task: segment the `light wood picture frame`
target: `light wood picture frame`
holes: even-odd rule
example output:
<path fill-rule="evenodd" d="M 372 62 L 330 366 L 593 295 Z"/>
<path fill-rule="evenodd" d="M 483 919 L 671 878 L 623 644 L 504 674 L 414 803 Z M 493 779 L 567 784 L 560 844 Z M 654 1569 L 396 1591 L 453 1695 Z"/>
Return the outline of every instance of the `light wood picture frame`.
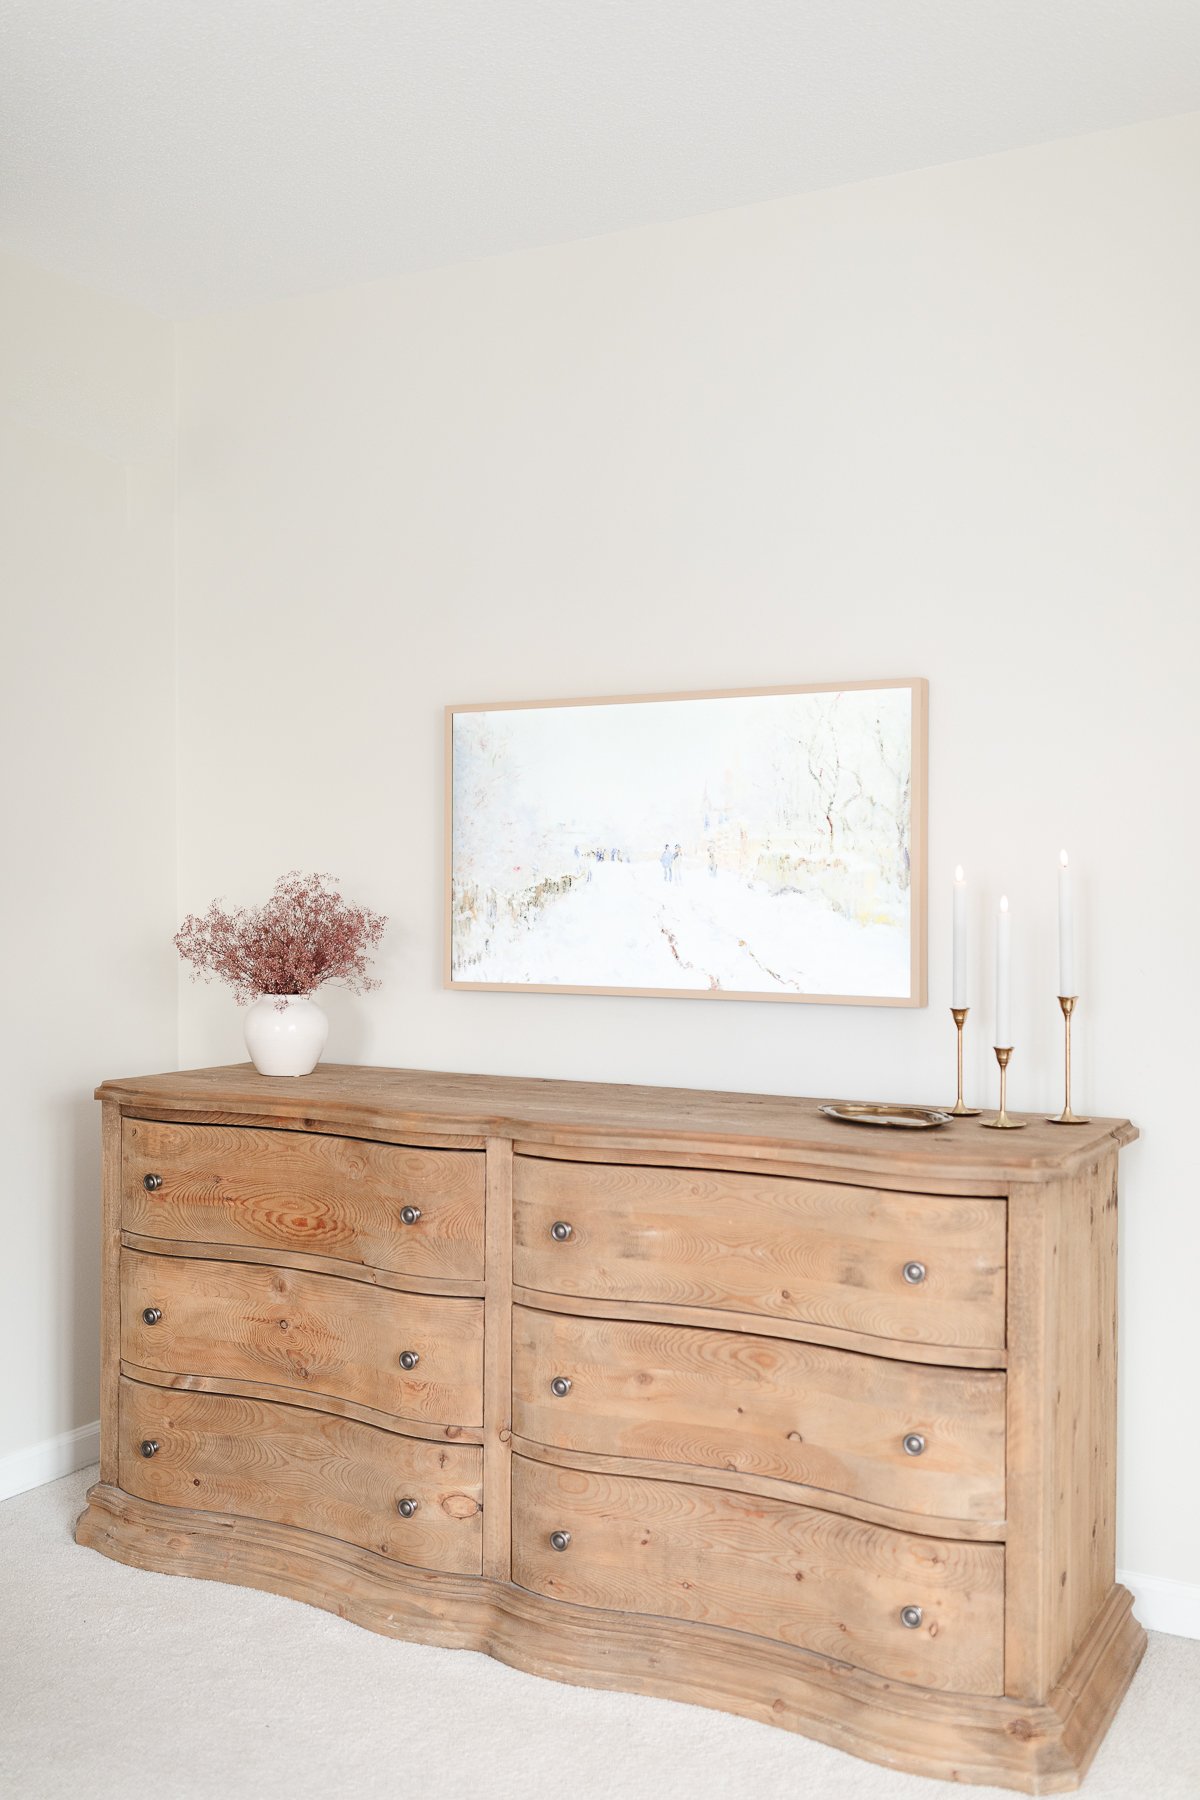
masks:
<path fill-rule="evenodd" d="M 445 718 L 446 772 L 445 986 L 456 989 L 918 1007 L 927 1004 L 927 681 L 913 677 L 797 686 L 447 706 Z"/>

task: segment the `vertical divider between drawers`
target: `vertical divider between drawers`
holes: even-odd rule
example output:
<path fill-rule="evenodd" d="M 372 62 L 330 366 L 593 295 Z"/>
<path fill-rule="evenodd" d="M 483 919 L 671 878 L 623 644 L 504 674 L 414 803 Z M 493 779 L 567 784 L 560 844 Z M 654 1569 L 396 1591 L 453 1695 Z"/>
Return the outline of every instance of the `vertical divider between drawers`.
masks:
<path fill-rule="evenodd" d="M 484 1423 L 483 1574 L 490 1579 L 507 1583 L 511 1578 L 512 1296 L 512 1235 L 513 1141 L 508 1138 L 488 1137 L 486 1147 L 484 1352 Z"/>

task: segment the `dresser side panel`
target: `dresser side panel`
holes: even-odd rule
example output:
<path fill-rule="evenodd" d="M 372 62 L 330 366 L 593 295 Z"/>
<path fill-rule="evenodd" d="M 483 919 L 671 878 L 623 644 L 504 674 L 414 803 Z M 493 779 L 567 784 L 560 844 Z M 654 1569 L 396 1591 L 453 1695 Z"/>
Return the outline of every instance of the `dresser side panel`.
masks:
<path fill-rule="evenodd" d="M 1006 1692 L 1013 1697 L 1042 1702 L 1111 1594 L 1115 1576 L 1116 1386 L 1116 1231 L 1117 1161 L 1115 1152 L 1062 1182 L 1014 1186 L 1009 1193 L 1008 1544 L 1006 1623 Z"/>
<path fill-rule="evenodd" d="M 1056 1579 L 1067 1603 L 1056 1610 L 1052 1656 L 1055 1678 L 1073 1655 L 1114 1585 L 1117 1399 L 1117 1159 L 1114 1155 L 1075 1177 L 1072 1183 L 1074 1265 L 1061 1313 L 1060 1351 L 1064 1390 L 1073 1393 L 1070 1421 L 1062 1416 L 1055 1442 Z"/>

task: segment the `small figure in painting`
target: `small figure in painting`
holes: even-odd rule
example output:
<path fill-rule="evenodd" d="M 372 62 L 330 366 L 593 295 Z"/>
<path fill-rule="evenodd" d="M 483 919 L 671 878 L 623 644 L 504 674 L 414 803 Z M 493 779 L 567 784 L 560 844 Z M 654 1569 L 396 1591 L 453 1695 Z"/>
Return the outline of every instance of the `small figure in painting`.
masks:
<path fill-rule="evenodd" d="M 663 851 L 659 859 L 663 870 L 665 882 L 671 883 L 673 878 L 673 866 L 674 858 L 669 843 L 664 843 Z"/>

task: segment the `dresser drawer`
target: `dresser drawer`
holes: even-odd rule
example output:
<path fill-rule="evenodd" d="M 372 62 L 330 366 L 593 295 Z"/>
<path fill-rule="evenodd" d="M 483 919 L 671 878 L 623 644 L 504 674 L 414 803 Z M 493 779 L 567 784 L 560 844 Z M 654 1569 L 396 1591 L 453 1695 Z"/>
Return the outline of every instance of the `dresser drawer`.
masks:
<path fill-rule="evenodd" d="M 514 1281 L 522 1287 L 566 1295 L 735 1310 L 916 1343 L 998 1349 L 1005 1344 L 1006 1206 L 1004 1200 L 932 1196 L 815 1181 L 688 1169 L 596 1164 L 517 1156 L 514 1169 Z"/>
<path fill-rule="evenodd" d="M 534 1591 L 572 1604 L 707 1623 L 801 1647 L 895 1680 L 936 1689 L 991 1696 L 1003 1692 L 1003 1547 L 925 1537 L 866 1524 L 809 1507 L 675 1482 L 591 1474 L 544 1465 L 519 1456 L 513 1463 L 513 1580 Z M 908 1629 L 900 1616 L 905 1608 L 919 1608 L 920 1618 Z M 566 1533 L 566 1547 L 557 1551 L 551 1539 Z"/>
<path fill-rule="evenodd" d="M 126 1362 L 161 1372 L 286 1385 L 314 1398 L 329 1396 L 400 1417 L 434 1423 L 478 1426 L 482 1420 L 482 1301 L 402 1293 L 332 1276 L 263 1265 L 144 1254 L 126 1249 L 121 1256 L 121 1355 Z M 402 1368 L 400 1356 L 417 1357 L 415 1367 Z"/>
<path fill-rule="evenodd" d="M 422 1277 L 481 1280 L 483 1272 L 484 1154 L 478 1151 L 433 1150 L 301 1132 L 206 1125 L 173 1124 L 126 1119 L 122 1136 L 122 1228 L 133 1233 L 182 1241 L 242 1245 L 325 1256 Z"/>
<path fill-rule="evenodd" d="M 1000 1373 L 932 1367 L 768 1337 L 683 1326 L 562 1316 L 517 1306 L 513 1326 L 513 1426 L 519 1435 L 563 1450 L 691 1464 L 792 1481 L 917 1514 L 950 1519 L 1000 1521 L 1004 1519 L 1005 1377 Z"/>
<path fill-rule="evenodd" d="M 125 1492 L 162 1504 L 270 1521 L 317 1532 L 422 1568 L 477 1576 L 482 1570 L 482 1450 L 408 1438 L 359 1422 L 294 1406 L 202 1393 L 160 1389 L 124 1379 L 120 1382 L 119 1480 Z M 400 1500 L 416 1500 L 416 1510 L 407 1519 L 397 1511 Z"/>

